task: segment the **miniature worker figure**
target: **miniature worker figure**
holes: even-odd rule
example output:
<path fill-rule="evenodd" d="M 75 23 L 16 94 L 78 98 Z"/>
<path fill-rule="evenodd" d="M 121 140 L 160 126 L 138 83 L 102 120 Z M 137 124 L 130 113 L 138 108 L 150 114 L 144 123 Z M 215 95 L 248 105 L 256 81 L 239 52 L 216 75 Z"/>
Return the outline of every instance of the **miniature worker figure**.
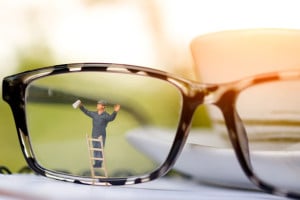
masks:
<path fill-rule="evenodd" d="M 79 107 L 81 111 L 91 118 L 92 118 L 93 122 L 92 133 L 92 138 L 97 138 L 102 135 L 103 141 L 103 145 L 102 149 L 105 145 L 106 135 L 106 128 L 109 122 L 113 121 L 116 117 L 117 113 L 120 109 L 120 105 L 119 104 L 115 104 L 113 113 L 111 114 L 105 111 L 106 103 L 103 101 L 98 101 L 97 104 L 97 110 L 95 111 L 90 111 L 85 108 L 81 102 L 80 101 Z M 93 167 L 96 168 L 101 168 L 102 166 L 102 161 L 96 159 Z M 94 151 L 94 157 L 97 158 L 102 158 L 102 152 L 98 151 Z M 93 142 L 93 148 L 100 148 L 101 146 L 100 142 L 94 141 Z"/>

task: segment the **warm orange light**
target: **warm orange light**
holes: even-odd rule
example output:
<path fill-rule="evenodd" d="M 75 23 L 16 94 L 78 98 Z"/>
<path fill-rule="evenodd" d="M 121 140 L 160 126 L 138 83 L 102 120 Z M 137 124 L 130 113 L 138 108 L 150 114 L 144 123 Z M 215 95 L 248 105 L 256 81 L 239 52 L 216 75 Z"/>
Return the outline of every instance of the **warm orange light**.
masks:
<path fill-rule="evenodd" d="M 280 29 L 250 29 L 248 30 L 239 30 L 219 32 L 200 36 L 194 39 L 191 44 L 192 55 L 195 63 L 195 67 L 198 77 L 205 82 L 212 82 L 217 83 L 239 79 L 248 76 L 260 73 L 287 69 L 296 68 L 300 68 L 300 30 Z"/>

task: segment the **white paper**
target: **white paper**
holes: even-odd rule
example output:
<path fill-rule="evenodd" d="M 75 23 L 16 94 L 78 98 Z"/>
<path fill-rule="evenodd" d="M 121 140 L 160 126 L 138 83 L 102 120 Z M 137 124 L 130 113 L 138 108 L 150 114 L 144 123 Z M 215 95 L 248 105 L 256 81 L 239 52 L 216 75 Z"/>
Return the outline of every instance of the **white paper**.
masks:
<path fill-rule="evenodd" d="M 78 107 L 81 103 L 81 102 L 82 101 L 78 100 L 76 101 L 72 104 L 72 105 L 74 109 L 77 109 Z"/>
<path fill-rule="evenodd" d="M 173 168 L 200 181 L 217 185 L 229 186 L 244 189 L 255 189 L 256 187 L 246 176 L 241 167 L 232 148 L 226 147 L 225 141 L 221 139 L 218 134 L 213 134 L 210 130 L 201 129 L 197 130 L 191 130 L 191 133 L 185 146 Z M 276 151 L 276 153 L 267 151 L 257 151 L 252 154 L 252 159 L 256 164 L 256 169 L 260 169 L 261 175 L 266 180 L 272 180 L 274 184 L 283 188 L 296 188 L 293 190 L 297 190 L 298 180 L 295 172 L 291 166 L 297 166 L 299 160 L 294 158 L 299 158 L 300 152 L 298 151 L 294 151 L 290 152 L 286 151 Z M 128 141 L 141 152 L 148 156 L 159 163 L 161 163 L 165 160 L 165 156 L 169 150 L 170 143 L 172 143 L 172 135 L 168 129 L 160 129 L 151 127 L 153 128 L 141 129 L 135 129 L 128 132 L 127 137 Z M 213 143 L 218 147 L 203 145 Z M 274 175 L 275 173 L 277 178 L 273 180 Z M 282 171 L 286 173 L 277 173 Z"/>

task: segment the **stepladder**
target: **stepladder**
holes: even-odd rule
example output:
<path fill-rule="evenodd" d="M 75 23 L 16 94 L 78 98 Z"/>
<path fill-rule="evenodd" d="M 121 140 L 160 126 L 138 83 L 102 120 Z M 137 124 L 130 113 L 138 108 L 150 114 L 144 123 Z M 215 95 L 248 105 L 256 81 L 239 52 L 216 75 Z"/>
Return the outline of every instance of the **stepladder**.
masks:
<path fill-rule="evenodd" d="M 102 135 L 97 138 L 94 138 L 87 134 L 86 137 L 89 155 L 91 177 L 93 180 L 94 181 L 97 179 L 103 178 L 107 178 L 108 176 L 105 159 L 104 144 Z"/>

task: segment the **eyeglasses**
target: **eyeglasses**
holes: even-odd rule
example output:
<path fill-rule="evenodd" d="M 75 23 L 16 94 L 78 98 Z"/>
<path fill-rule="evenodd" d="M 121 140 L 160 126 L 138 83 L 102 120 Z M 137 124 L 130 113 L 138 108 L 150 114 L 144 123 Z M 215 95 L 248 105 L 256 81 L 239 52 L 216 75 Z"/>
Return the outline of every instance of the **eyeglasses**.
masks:
<path fill-rule="evenodd" d="M 28 165 L 37 173 L 47 177 L 76 183 L 100 185 L 123 185 L 147 182 L 165 175 L 176 161 L 187 139 L 195 111 L 200 106 L 204 106 L 210 115 L 214 129 L 229 135 L 230 141 L 243 171 L 256 186 L 269 193 L 291 197 L 300 197 L 299 188 L 300 134 L 300 109 L 299 105 L 300 77 L 300 70 L 294 70 L 264 74 L 225 84 L 202 84 L 174 76 L 159 70 L 129 65 L 102 63 L 82 63 L 61 65 L 33 70 L 6 77 L 3 81 L 3 98 L 10 106 L 13 113 L 22 150 Z M 168 130 L 172 139 L 154 138 L 165 147 L 159 151 L 161 157 L 166 158 L 162 161 L 155 161 L 135 147 L 128 138 L 128 133 L 134 131 L 147 134 L 159 129 Z M 104 110 L 96 110 L 98 100 L 105 100 L 108 107 Z M 147 146 L 147 140 L 140 147 Z"/>

